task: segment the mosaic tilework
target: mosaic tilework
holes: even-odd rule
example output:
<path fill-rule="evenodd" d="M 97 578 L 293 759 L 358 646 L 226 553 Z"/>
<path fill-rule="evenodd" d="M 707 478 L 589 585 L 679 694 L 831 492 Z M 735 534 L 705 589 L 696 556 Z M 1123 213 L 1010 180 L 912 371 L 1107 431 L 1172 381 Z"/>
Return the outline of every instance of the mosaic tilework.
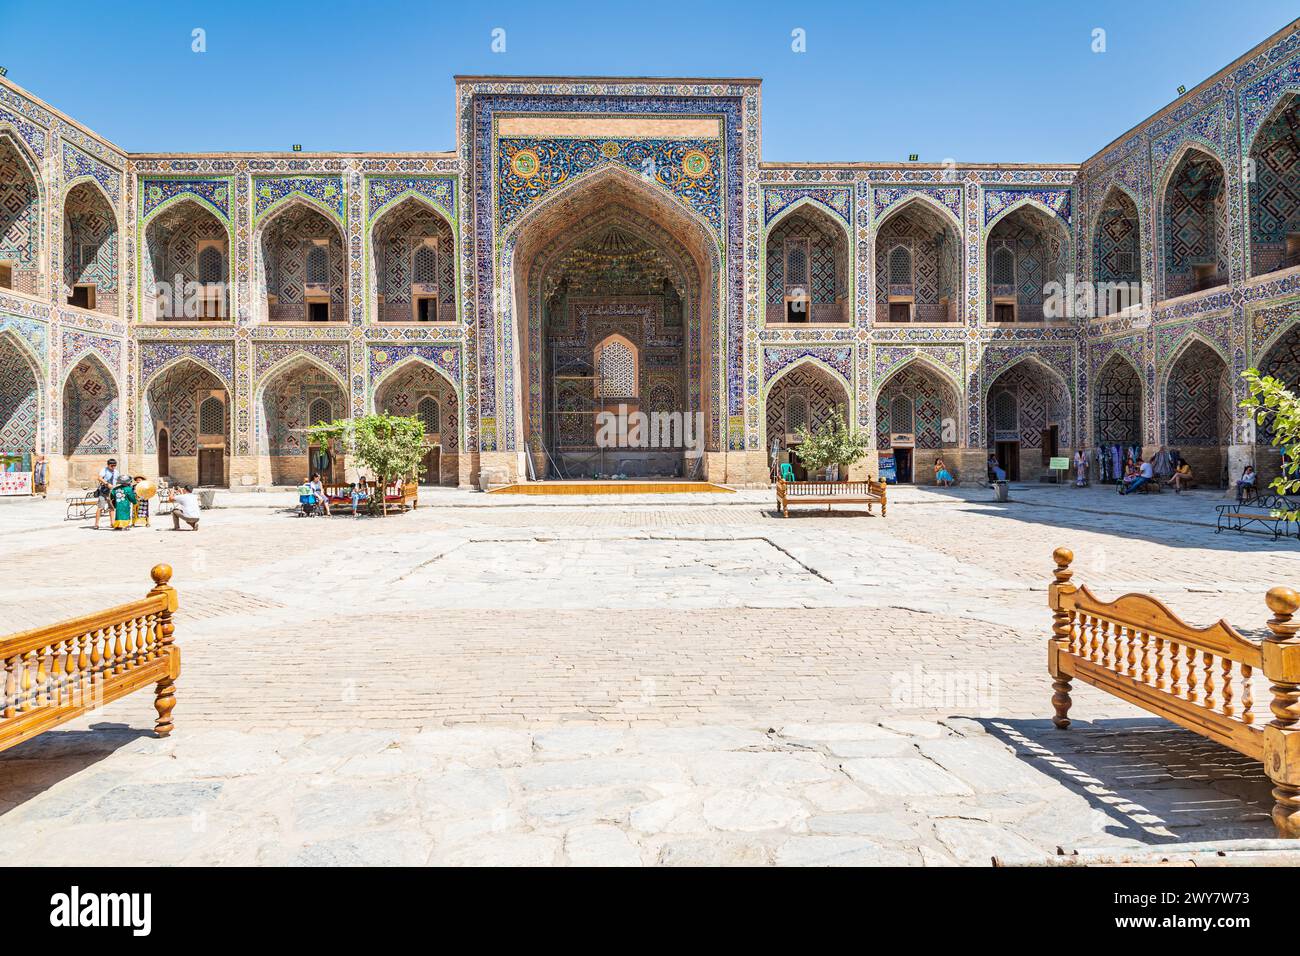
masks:
<path fill-rule="evenodd" d="M 71 184 L 82 178 L 89 178 L 97 182 L 107 195 L 114 207 L 120 207 L 121 183 L 121 173 L 66 141 L 63 145 L 63 158 L 62 171 L 65 184 Z"/>
<path fill-rule="evenodd" d="M 497 216 L 500 226 L 507 227 L 519 218 L 533 202 L 577 176 L 608 163 L 620 164 L 681 198 L 717 229 L 722 220 L 721 193 L 722 170 L 719 144 L 712 140 L 662 140 L 646 139 L 597 141 L 584 139 L 544 140 L 525 138 L 501 138 L 498 149 Z M 700 164 L 697 168 L 691 165 L 692 159 Z"/>
<path fill-rule="evenodd" d="M 253 196 L 253 222 L 259 222 L 282 203 L 293 197 L 300 197 L 309 200 L 330 213 L 341 222 L 345 221 L 345 192 L 342 178 L 335 176 L 280 176 L 276 177 L 254 177 L 252 182 Z"/>
<path fill-rule="evenodd" d="M 950 211 L 959 223 L 962 218 L 962 189 L 961 185 L 945 186 L 931 186 L 905 185 L 903 186 L 881 186 L 872 190 L 873 208 L 873 216 L 878 219 L 889 210 L 900 203 L 918 196 L 928 197 Z"/>
<path fill-rule="evenodd" d="M 890 433 L 913 433 L 916 448 L 937 449 L 944 445 L 944 419 L 954 420 L 958 418 L 958 396 L 950 381 L 921 362 L 911 362 L 883 382 L 876 399 L 876 447 L 881 450 L 891 448 Z"/>
<path fill-rule="evenodd" d="M 191 197 L 199 201 L 209 208 L 224 221 L 228 222 L 231 216 L 232 186 L 230 178 L 204 179 L 192 178 L 176 179 L 142 178 L 139 185 L 139 218 L 142 223 L 147 220 L 161 207 L 180 197 Z"/>
<path fill-rule="evenodd" d="M 180 341 L 140 341 L 137 347 L 137 361 L 140 369 L 138 377 L 143 386 L 148 386 L 163 367 L 184 358 L 192 359 L 200 365 L 214 371 L 224 387 L 229 388 L 234 379 L 234 349 L 230 342 Z M 170 330 L 188 333 L 191 330 Z"/>
<path fill-rule="evenodd" d="M 852 188 L 806 187 L 777 187 L 762 189 L 764 225 L 770 225 L 774 219 L 791 206 L 805 200 L 812 200 L 840 218 L 846 226 L 852 225 L 853 216 Z"/>
<path fill-rule="evenodd" d="M 414 359 L 419 360 L 415 364 L 428 363 L 441 370 L 454 383 L 460 383 L 462 373 L 461 350 L 457 344 L 438 345 L 434 344 L 387 344 L 383 345 L 371 345 L 368 350 L 368 371 L 372 388 L 396 369 Z"/>
<path fill-rule="evenodd" d="M 347 382 L 350 378 L 348 348 L 347 343 L 291 342 L 259 342 L 254 343 L 254 379 L 262 383 L 273 368 L 283 369 L 290 360 L 301 357 L 308 357 L 337 372 L 342 381 Z"/>
<path fill-rule="evenodd" d="M 400 177 L 380 176 L 367 176 L 366 181 L 368 220 L 370 224 L 393 203 L 412 195 L 417 195 L 431 202 L 443 212 L 451 222 L 455 222 L 457 214 L 456 193 L 457 185 L 455 177 L 445 176 Z"/>
<path fill-rule="evenodd" d="M 190 457 L 198 454 L 198 399 L 201 392 L 205 397 L 213 390 L 225 391 L 225 413 L 223 417 L 223 432 L 226 453 L 230 452 L 229 396 L 224 383 L 208 370 L 193 363 L 180 363 L 171 366 L 150 384 L 144 399 L 142 428 L 143 450 L 147 453 L 156 453 L 158 430 L 165 428 L 168 433 L 168 449 L 170 457 Z"/>
<path fill-rule="evenodd" d="M 119 394 L 112 374 L 96 357 L 86 357 L 77 363 L 66 376 L 63 393 L 64 454 L 96 455 L 116 452 L 119 409 Z"/>
<path fill-rule="evenodd" d="M 765 423 L 769 443 L 779 435 L 784 443 L 786 432 L 795 433 L 800 425 L 814 430 L 838 411 L 842 415 L 848 414 L 850 399 L 844 384 L 818 366 L 806 363 L 791 369 L 770 384 L 765 403 L 766 414 Z"/>
<path fill-rule="evenodd" d="M 41 405 L 40 390 L 35 370 L 30 357 L 0 331 L 0 451 L 12 452 L 35 451 L 37 447 L 39 413 Z"/>
<path fill-rule="evenodd" d="M 1072 199 L 1072 191 L 1068 189 L 1049 189 L 1016 188 L 1012 189 L 984 189 L 984 222 L 986 226 L 1006 210 L 1026 200 L 1039 204 L 1067 223 L 1071 221 Z"/>

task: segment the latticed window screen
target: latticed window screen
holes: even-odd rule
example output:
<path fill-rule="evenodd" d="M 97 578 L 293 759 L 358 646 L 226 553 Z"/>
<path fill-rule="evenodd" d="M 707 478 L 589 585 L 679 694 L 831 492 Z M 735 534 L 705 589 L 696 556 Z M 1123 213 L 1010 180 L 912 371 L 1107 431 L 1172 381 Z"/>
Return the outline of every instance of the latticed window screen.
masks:
<path fill-rule="evenodd" d="M 220 249 L 215 246 L 207 246 L 199 252 L 197 266 L 199 283 L 213 283 L 222 282 L 224 275 L 224 258 Z"/>
<path fill-rule="evenodd" d="M 436 255 L 434 247 L 421 243 L 414 251 L 412 265 L 412 281 L 416 284 L 423 284 L 432 285 L 437 282 Z"/>
<path fill-rule="evenodd" d="M 224 434 L 224 403 L 214 396 L 210 396 L 202 401 L 199 408 L 199 433 L 205 435 L 219 435 Z"/>
<path fill-rule="evenodd" d="M 631 350 L 622 342 L 616 340 L 609 342 L 601 349 L 598 372 L 601 385 L 601 397 L 607 398 L 628 397 L 635 395 L 635 359 Z"/>
<path fill-rule="evenodd" d="M 893 434 L 909 434 L 914 433 L 914 409 L 911 401 L 906 395 L 898 394 L 890 404 L 890 429 Z"/>
<path fill-rule="evenodd" d="M 810 263 L 809 244 L 808 240 L 804 238 L 790 238 L 785 240 L 785 283 L 787 290 L 794 288 L 808 289 L 810 283 L 809 268 Z"/>
<path fill-rule="evenodd" d="M 792 393 L 787 397 L 786 410 L 786 433 L 796 433 L 800 428 L 809 426 L 809 406 L 807 397 L 801 393 Z"/>
<path fill-rule="evenodd" d="M 993 254 L 991 271 L 993 285 L 1015 285 L 1015 260 L 1014 253 L 1008 248 L 1004 246 L 997 249 Z"/>
<path fill-rule="evenodd" d="M 1140 440 L 1141 424 L 1141 385 L 1136 371 L 1129 365 L 1121 360 L 1111 360 L 1103 370 L 1096 388 L 1099 395 L 1097 432 L 1100 442 L 1135 443 Z"/>
<path fill-rule="evenodd" d="M 902 246 L 897 246 L 890 252 L 889 261 L 889 285 L 912 285 L 912 258 L 909 248 Z"/>
<path fill-rule="evenodd" d="M 439 408 L 438 403 L 433 397 L 424 397 L 417 406 L 418 415 L 422 422 L 425 434 L 430 435 L 439 433 Z"/>
<path fill-rule="evenodd" d="M 1018 405 L 1015 394 L 1010 391 L 1001 391 L 995 395 L 993 406 L 994 428 L 1000 432 L 1014 432 L 1018 430 Z"/>
<path fill-rule="evenodd" d="M 308 424 L 313 425 L 322 422 L 329 422 L 333 420 L 331 405 L 325 398 L 314 399 L 309 407 Z"/>
<path fill-rule="evenodd" d="M 329 280 L 329 263 L 328 250 L 324 245 L 312 244 L 308 250 L 306 258 L 306 282 L 310 284 L 327 284 Z"/>

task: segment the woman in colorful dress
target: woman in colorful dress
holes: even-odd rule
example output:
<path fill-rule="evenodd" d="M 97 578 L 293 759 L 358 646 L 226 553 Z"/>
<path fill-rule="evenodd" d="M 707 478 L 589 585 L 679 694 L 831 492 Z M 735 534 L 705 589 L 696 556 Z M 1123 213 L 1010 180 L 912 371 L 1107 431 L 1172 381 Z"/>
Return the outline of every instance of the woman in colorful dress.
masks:
<path fill-rule="evenodd" d="M 935 478 L 936 484 L 946 487 L 950 487 L 954 482 L 954 478 L 948 470 L 942 458 L 940 457 L 935 459 L 933 469 L 934 467 Z"/>
<path fill-rule="evenodd" d="M 110 498 L 114 514 L 112 524 L 113 530 L 120 530 L 129 529 L 132 525 L 133 509 L 138 500 L 130 478 L 123 477 L 110 493 Z"/>

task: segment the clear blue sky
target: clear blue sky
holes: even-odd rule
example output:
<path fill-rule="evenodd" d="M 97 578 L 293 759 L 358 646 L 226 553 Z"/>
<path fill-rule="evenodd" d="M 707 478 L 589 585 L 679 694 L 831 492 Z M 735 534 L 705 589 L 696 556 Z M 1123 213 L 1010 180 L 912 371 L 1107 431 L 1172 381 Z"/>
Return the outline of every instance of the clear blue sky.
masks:
<path fill-rule="evenodd" d="M 903 160 L 912 151 L 929 160 L 1079 162 L 1174 98 L 1177 85 L 1192 87 L 1290 21 L 1297 13 L 1296 0 L 1020 0 L 979 4 L 933 0 L 837 3 L 692 0 L 678 5 L 649 2 L 411 2 L 316 0 L 149 0 L 0 0 L 0 60 L 13 80 L 129 151 L 279 150 L 299 141 L 309 150 L 431 150 L 454 146 L 453 73 L 744 76 L 763 77 L 763 157 L 770 160 Z M 191 52 L 191 30 L 206 29 L 208 52 Z M 491 30 L 506 29 L 506 53 L 491 53 Z M 806 30 L 807 53 L 790 50 L 793 28 Z M 1093 28 L 1106 30 L 1106 53 L 1091 52 Z"/>

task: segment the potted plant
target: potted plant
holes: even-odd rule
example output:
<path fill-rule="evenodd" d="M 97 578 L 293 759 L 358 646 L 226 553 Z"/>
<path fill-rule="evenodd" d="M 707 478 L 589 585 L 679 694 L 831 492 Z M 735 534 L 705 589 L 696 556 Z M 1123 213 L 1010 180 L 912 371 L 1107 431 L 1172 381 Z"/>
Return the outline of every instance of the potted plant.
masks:
<path fill-rule="evenodd" d="M 846 480 L 849 467 L 866 456 L 869 446 L 869 436 L 864 432 L 851 428 L 842 407 L 837 407 L 834 412 L 813 431 L 802 425 L 796 432 L 799 443 L 797 453 L 800 459 L 810 471 L 824 473 L 827 468 L 835 466 L 838 472 L 837 480 Z"/>

